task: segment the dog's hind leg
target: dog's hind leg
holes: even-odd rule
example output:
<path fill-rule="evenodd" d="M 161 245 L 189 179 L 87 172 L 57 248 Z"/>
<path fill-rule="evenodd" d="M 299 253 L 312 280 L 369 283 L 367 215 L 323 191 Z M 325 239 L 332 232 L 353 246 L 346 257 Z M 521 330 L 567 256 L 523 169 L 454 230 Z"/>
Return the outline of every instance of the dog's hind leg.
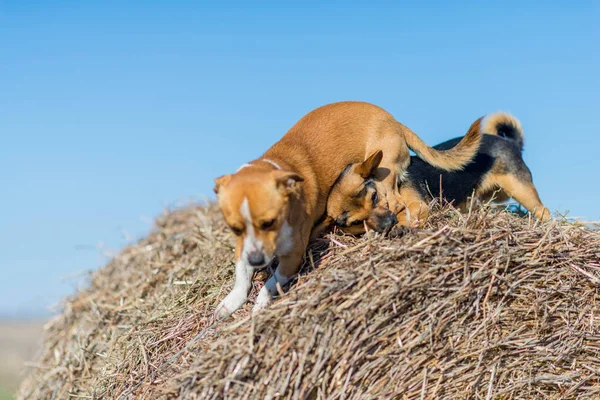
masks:
<path fill-rule="evenodd" d="M 498 175 L 494 174 L 485 179 L 491 180 L 511 197 L 513 198 L 526 208 L 529 212 L 534 214 L 537 219 L 543 221 L 549 220 L 551 217 L 550 211 L 544 206 L 532 181 L 529 179 L 522 178 L 513 174 L 508 174 Z M 522 174 L 525 175 L 529 175 L 530 178 L 530 174 Z"/>

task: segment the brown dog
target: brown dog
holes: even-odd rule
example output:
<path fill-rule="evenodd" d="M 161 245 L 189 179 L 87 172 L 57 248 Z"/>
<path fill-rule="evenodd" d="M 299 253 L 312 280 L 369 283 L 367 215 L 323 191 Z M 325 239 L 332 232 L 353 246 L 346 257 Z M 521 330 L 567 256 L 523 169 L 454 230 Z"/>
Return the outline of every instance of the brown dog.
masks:
<path fill-rule="evenodd" d="M 550 212 L 542 203 L 532 180 L 531 172 L 522 159 L 523 134 L 520 122 L 514 117 L 505 113 L 494 113 L 473 123 L 469 129 L 467 136 L 476 131 L 484 133 L 478 153 L 470 163 L 461 171 L 445 171 L 428 164 L 417 157 L 413 157 L 405 175 L 398 181 L 400 202 L 405 206 L 396 216 L 399 225 L 409 226 L 419 223 L 426 219 L 429 211 L 428 204 L 433 198 L 443 198 L 464 210 L 470 196 L 474 195 L 479 199 L 503 201 L 512 197 L 542 221 L 550 219 Z M 377 182 L 376 173 L 383 155 L 378 150 L 363 162 L 348 165 L 335 182 L 330 193 L 327 206 L 327 218 L 321 223 L 321 229 L 333 222 L 349 233 L 358 234 L 363 233 L 366 227 L 380 232 L 391 228 L 394 222 L 390 215 L 390 211 L 380 201 L 386 188 Z M 462 138 L 456 138 L 435 146 L 434 149 L 447 150 L 461 142 Z"/>
<path fill-rule="evenodd" d="M 309 241 L 311 230 L 325 211 L 328 194 L 340 171 L 348 164 L 363 161 L 367 155 L 385 148 L 385 155 L 380 159 L 376 175 L 386 194 L 386 207 L 393 209 L 398 208 L 396 182 L 399 175 L 403 174 L 410 162 L 409 148 L 416 152 L 421 158 L 443 170 L 457 170 L 469 163 L 479 147 L 481 136 L 477 130 L 467 135 L 450 151 L 438 151 L 429 147 L 410 130 L 398 122 L 386 111 L 371 104 L 359 102 L 341 102 L 327 105 L 313 110 L 296 123 L 289 131 L 260 158 L 240 167 L 236 173 L 215 179 L 218 203 L 227 223 L 237 237 L 235 256 L 236 266 L 236 278 L 233 290 L 218 306 L 216 312 L 218 316 L 223 316 L 237 309 L 246 302 L 254 271 L 265 267 L 278 255 L 279 264 L 274 275 L 268 280 L 258 296 L 255 310 L 265 307 L 277 292 L 277 284 L 284 285 L 296 274 Z"/>

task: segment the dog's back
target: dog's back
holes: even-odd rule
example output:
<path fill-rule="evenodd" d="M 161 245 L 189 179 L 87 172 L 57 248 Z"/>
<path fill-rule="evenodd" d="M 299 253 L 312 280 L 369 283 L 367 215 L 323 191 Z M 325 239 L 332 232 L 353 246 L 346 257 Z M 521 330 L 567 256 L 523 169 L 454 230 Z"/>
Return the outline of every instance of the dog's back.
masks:
<path fill-rule="evenodd" d="M 441 192 L 443 198 L 450 202 L 461 203 L 477 189 L 483 185 L 488 174 L 510 174 L 523 177 L 530 180 L 530 173 L 521 156 L 524 141 L 520 122 L 510 115 L 505 113 L 495 113 L 484 119 L 476 121 L 481 123 L 482 139 L 479 151 L 471 162 L 463 170 L 450 172 L 439 169 L 434 167 L 415 156 L 411 156 L 411 163 L 407 171 L 407 180 L 400 184 L 409 184 L 415 188 L 424 199 L 439 198 Z M 458 137 L 433 146 L 438 150 L 447 150 L 453 148 L 463 137 Z"/>

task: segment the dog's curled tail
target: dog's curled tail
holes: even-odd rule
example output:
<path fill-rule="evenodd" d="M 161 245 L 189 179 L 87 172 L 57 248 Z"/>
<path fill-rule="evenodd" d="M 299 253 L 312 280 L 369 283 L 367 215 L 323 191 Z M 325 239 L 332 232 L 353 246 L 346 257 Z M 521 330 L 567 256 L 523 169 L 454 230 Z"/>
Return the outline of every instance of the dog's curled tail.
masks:
<path fill-rule="evenodd" d="M 481 118 L 472 124 L 467 133 L 456 146 L 448 150 L 437 150 L 430 147 L 421 140 L 416 134 L 406 127 L 400 124 L 404 134 L 408 147 L 414 151 L 419 157 L 434 167 L 447 171 L 456 171 L 461 170 L 468 164 L 469 164 L 479 149 L 481 142 L 482 134 L 480 128 Z"/>
<path fill-rule="evenodd" d="M 524 135 L 520 121 L 515 117 L 510 114 L 503 112 L 497 112 L 487 115 L 483 120 L 481 126 L 481 133 L 500 136 L 513 141 L 518 145 L 519 149 L 523 150 L 524 142 Z"/>

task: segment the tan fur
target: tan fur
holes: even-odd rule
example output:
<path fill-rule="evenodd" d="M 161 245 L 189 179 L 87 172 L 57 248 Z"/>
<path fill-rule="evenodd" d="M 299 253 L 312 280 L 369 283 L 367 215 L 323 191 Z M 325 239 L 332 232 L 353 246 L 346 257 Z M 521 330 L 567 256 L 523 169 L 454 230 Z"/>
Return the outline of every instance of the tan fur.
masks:
<path fill-rule="evenodd" d="M 436 150 L 426 145 L 411 131 L 406 128 L 405 136 L 408 146 L 422 159 L 426 161 L 430 164 L 444 170 L 451 171 L 460 170 L 471 161 L 479 146 L 481 137 L 480 130 L 472 126 L 458 145 L 452 149 L 447 151 L 442 151 Z"/>
<path fill-rule="evenodd" d="M 400 225 L 410 227 L 416 227 L 426 221 L 429 215 L 429 206 L 416 190 L 409 185 L 403 185 L 400 189 L 399 197 L 404 207 L 402 211 L 397 216 L 399 226 Z"/>
<path fill-rule="evenodd" d="M 397 175 L 405 170 L 410 162 L 409 148 L 437 167 L 447 170 L 458 170 L 469 162 L 478 149 L 481 137 L 478 131 L 470 133 L 454 149 L 447 151 L 437 151 L 429 147 L 410 130 L 395 120 L 388 112 L 372 104 L 360 102 L 340 102 L 317 108 L 303 117 L 276 143 L 262 157 L 235 173 L 215 180 L 218 202 L 229 226 L 241 223 L 240 205 L 247 198 L 253 223 L 262 219 L 276 215 L 278 222 L 274 228 L 275 233 L 281 225 L 281 221 L 286 220 L 293 229 L 294 250 L 286 254 L 275 254 L 276 234 L 264 234 L 265 248 L 272 252 L 269 256 L 278 255 L 280 273 L 288 278 L 296 273 L 309 240 L 312 227 L 324 213 L 329 190 L 340 172 L 346 165 L 361 162 L 377 150 L 385 150 L 378 173 L 378 178 L 385 190 L 387 203 L 393 209 L 398 208 L 396 183 Z M 303 178 L 303 182 L 297 182 L 297 191 L 284 190 L 273 181 L 275 166 L 260 160 L 265 158 L 280 166 L 282 170 L 292 172 Z M 238 239 L 238 246 L 244 242 Z M 256 222 L 257 231 L 260 225 Z"/>

